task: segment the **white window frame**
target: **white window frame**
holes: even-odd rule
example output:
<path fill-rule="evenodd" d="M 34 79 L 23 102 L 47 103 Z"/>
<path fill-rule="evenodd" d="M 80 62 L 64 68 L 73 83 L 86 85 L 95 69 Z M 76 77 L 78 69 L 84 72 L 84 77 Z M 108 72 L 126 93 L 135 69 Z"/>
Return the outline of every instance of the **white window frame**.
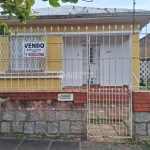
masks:
<path fill-rule="evenodd" d="M 13 72 L 42 72 L 42 59 L 44 58 L 38 57 L 33 57 L 27 58 L 29 57 L 24 57 L 23 50 L 23 42 L 28 42 L 28 41 L 32 42 L 36 42 L 41 41 L 41 36 L 14 36 L 10 37 L 10 71 Z"/>

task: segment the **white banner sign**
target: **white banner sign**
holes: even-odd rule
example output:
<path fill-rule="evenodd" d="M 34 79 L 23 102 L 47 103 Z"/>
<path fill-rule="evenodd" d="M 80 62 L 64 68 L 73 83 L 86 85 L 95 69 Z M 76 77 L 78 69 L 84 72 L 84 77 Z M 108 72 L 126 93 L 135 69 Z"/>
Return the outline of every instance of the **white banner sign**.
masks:
<path fill-rule="evenodd" d="M 45 52 L 46 46 L 45 42 L 24 42 L 23 45 L 24 53 L 24 57 L 45 57 Z"/>

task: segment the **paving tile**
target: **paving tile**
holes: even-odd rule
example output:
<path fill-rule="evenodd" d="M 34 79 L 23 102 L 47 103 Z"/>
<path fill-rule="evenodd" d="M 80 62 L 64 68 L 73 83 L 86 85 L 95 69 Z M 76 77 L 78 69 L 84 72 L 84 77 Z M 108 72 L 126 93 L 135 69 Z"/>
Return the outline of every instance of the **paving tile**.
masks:
<path fill-rule="evenodd" d="M 79 142 L 64 141 L 63 141 L 53 141 L 49 150 L 79 150 Z"/>
<path fill-rule="evenodd" d="M 0 150 L 12 150 L 16 148 L 22 141 L 23 140 L 11 139 L 0 139 Z"/>
<path fill-rule="evenodd" d="M 83 145 L 82 150 L 111 150 L 106 148 L 107 147 L 100 146 L 96 146 L 90 147 L 84 146 Z"/>
<path fill-rule="evenodd" d="M 138 145 L 136 150 L 150 150 L 150 147 L 149 147 L 145 145 Z"/>
<path fill-rule="evenodd" d="M 26 140 L 15 150 L 47 150 L 50 144 L 50 141 L 48 140 L 43 140 L 45 141 L 41 140 L 42 141 L 38 140 Z"/>
<path fill-rule="evenodd" d="M 127 146 L 129 145 L 124 144 L 120 144 L 116 145 L 113 143 L 98 142 L 92 142 L 94 143 L 86 142 L 82 142 L 82 150 L 150 150 L 143 145 Z"/>
<path fill-rule="evenodd" d="M 112 145 L 108 143 L 99 143 L 95 142 L 97 143 L 82 142 L 82 150 L 112 150 Z"/>
<path fill-rule="evenodd" d="M 149 150 L 149 148 L 147 148 L 143 145 L 138 145 L 130 146 L 123 144 L 119 144 L 121 145 L 114 145 L 112 149 L 113 150 Z"/>

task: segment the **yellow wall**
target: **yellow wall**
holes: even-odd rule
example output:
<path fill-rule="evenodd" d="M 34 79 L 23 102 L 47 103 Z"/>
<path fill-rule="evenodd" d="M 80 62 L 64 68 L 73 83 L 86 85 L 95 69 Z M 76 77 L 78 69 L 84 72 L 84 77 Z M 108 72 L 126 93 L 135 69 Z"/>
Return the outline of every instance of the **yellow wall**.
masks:
<path fill-rule="evenodd" d="M 60 79 L 51 79 L 47 78 L 45 77 L 48 76 L 57 76 L 57 74 L 51 73 L 47 74 L 49 75 L 41 74 L 37 74 L 40 76 L 46 76 L 42 79 L 34 78 L 33 80 L 32 77 L 23 79 L 18 78 L 19 76 L 23 76 L 24 75 L 14 74 L 15 75 L 9 74 L 10 70 L 9 65 L 9 53 L 10 55 L 9 46 L 9 39 L 7 38 L 0 38 L 1 44 L 0 42 L 1 52 L 0 59 L 3 60 L 0 65 L 0 71 L 3 71 L 8 73 L 8 75 L 4 75 L 7 76 L 16 76 L 16 78 L 12 79 L 0 79 L 0 91 L 6 90 L 7 91 L 29 91 L 34 90 L 32 91 L 41 90 L 60 90 L 61 88 L 61 84 L 62 84 Z M 48 71 L 58 71 L 62 70 L 62 37 L 60 36 L 44 36 L 43 34 L 43 40 L 46 41 L 46 56 L 47 60 L 46 60 L 48 68 L 45 68 L 44 65 L 43 65 L 42 69 Z M 133 72 L 135 76 L 139 79 L 139 62 L 138 53 L 139 41 L 138 34 L 134 34 L 132 37 L 133 60 L 132 62 Z M 78 32 L 78 26 L 80 26 L 80 32 L 86 32 L 96 31 L 95 25 L 67 25 L 66 28 L 66 32 Z M 109 25 L 104 23 L 105 27 L 104 31 L 115 31 L 115 24 L 111 24 L 111 28 L 109 30 Z M 131 23 L 126 23 L 123 30 L 131 30 Z M 137 87 L 138 86 L 138 82 L 136 81 L 134 77 L 133 78 L 133 87 Z M 58 32 L 58 25 L 54 25 L 53 28 L 52 32 Z M 117 29 L 118 31 L 122 31 L 122 24 L 117 24 Z M 51 32 L 50 25 L 46 25 L 48 26 L 45 26 L 47 32 Z M 97 31 L 103 31 L 102 25 L 98 25 Z M 64 26 L 60 26 L 59 30 L 60 32 L 64 32 Z M 14 31 L 18 28 L 15 26 L 11 26 L 12 30 Z M 24 26 L 21 25 L 18 27 L 20 31 L 24 28 Z M 28 26 L 25 26 L 26 29 L 30 29 L 30 25 L 26 25 Z M 32 25 L 32 29 L 37 29 L 37 27 Z M 39 26 L 40 30 L 45 28 L 43 26 Z M 135 25 L 135 30 L 137 30 L 139 26 Z M 73 30 L 71 30 L 71 26 L 73 26 Z M 88 26 L 88 30 L 86 30 L 86 26 Z M 4 77 L 3 73 L 0 77 Z M 31 76 L 28 74 L 26 74 L 26 76 Z M 37 30 L 33 30 L 34 33 Z M 44 64 L 45 59 L 44 61 L 43 59 L 43 64 Z"/>
<path fill-rule="evenodd" d="M 133 89 L 138 89 L 139 87 L 139 81 L 138 83 L 139 79 L 139 35 L 137 34 L 133 34 L 132 37 L 132 75 L 133 73 L 132 78 L 133 80 L 132 81 Z"/>

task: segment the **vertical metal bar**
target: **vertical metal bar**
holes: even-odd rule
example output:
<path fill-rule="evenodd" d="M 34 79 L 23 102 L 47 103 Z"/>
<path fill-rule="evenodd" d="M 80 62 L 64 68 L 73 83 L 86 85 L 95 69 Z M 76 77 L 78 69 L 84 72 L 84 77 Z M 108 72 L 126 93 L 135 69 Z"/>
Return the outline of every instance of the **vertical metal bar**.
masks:
<path fill-rule="evenodd" d="M 148 41 L 148 30 L 147 32 L 148 28 L 147 30 L 147 25 L 145 26 L 146 30 L 146 35 L 145 39 L 146 37 L 145 41 L 146 39 L 145 46 L 145 63 L 148 63 L 147 57 L 147 53 Z M 147 71 L 147 67 L 146 69 L 146 90 L 148 90 L 148 86 L 147 81 L 148 83 Z"/>
<path fill-rule="evenodd" d="M 126 137 L 127 139 L 128 133 L 128 128 L 129 124 L 127 119 L 129 114 L 128 115 L 129 111 L 128 113 L 128 108 L 126 108 L 127 107 L 128 97 L 128 90 L 126 87 L 124 90 L 125 97 L 124 95 L 125 105 L 126 110 L 125 108 L 125 111 L 127 111 L 123 113 L 126 114 L 124 120 L 125 118 L 125 132 L 124 137 Z M 130 101 L 129 102 L 130 104 Z"/>
<path fill-rule="evenodd" d="M 44 73 L 44 89 L 46 93 L 47 82 L 47 78 L 46 77 L 47 75 L 45 70 Z M 43 32 L 44 39 L 45 41 L 46 33 L 46 27 L 44 25 Z M 46 67 L 46 60 L 45 58 L 44 65 L 44 70 Z"/>
<path fill-rule="evenodd" d="M 74 40 L 73 35 L 73 26 L 71 26 L 71 34 L 72 32 L 71 39 L 71 64 L 72 68 L 71 66 L 72 70 L 71 72 L 72 76 L 72 89 L 73 91 L 74 82 L 73 77 L 74 79 L 74 59 L 73 55 L 74 57 L 73 52 L 73 45 L 74 47 L 73 43 L 74 45 L 73 40 Z"/>
<path fill-rule="evenodd" d="M 4 66 L 3 70 L 5 71 L 7 67 L 7 61 L 6 57 L 7 59 L 6 55 L 7 57 L 7 52 L 4 50 L 3 50 L 2 54 L 3 52 L 3 68 Z M 6 73 L 4 73 L 4 91 L 8 90 L 7 89 L 6 84 L 7 86 L 6 81 L 7 83 L 6 78 Z M 1 45 L 2 43 L 2 48 L 4 49 L 5 45 L 4 39 L 5 41 L 5 36 L 3 36 L 4 38 L 3 37 L 2 41 Z"/>
<path fill-rule="evenodd" d="M 101 113 L 102 109 L 101 111 L 101 96 L 100 98 L 101 93 L 101 89 L 99 87 L 98 92 L 98 98 L 99 108 L 98 106 L 99 109 L 98 110 L 99 114 L 97 115 L 99 115 L 97 119 L 99 119 L 99 123 L 98 121 L 99 125 L 99 131 L 98 134 L 99 132 L 98 137 L 101 137 L 102 126 L 101 125 L 100 118 L 102 118 Z"/>
<path fill-rule="evenodd" d="M 123 90 L 124 87 L 123 87 L 124 82 L 123 81 L 124 81 L 123 79 L 124 79 L 124 71 L 123 68 L 125 67 L 123 65 L 124 65 L 124 56 L 123 56 L 124 51 L 123 51 L 123 45 L 124 45 L 124 34 L 123 34 L 123 31 L 124 31 L 124 26 L 122 25 L 122 48 L 121 49 L 122 50 L 121 53 L 122 53 L 121 58 L 122 59 L 122 89 L 121 89 L 121 93 L 122 95 L 121 95 L 121 105 L 122 106 L 121 109 L 123 110 L 121 111 L 122 127 L 123 127 L 123 121 L 124 121 L 124 119 L 123 116 L 124 114 L 123 114 L 124 102 L 123 101 L 124 99 L 123 98 L 124 97 L 124 90 Z M 124 130 L 122 131 L 125 132 Z M 120 124 L 121 124 L 121 123 Z M 124 128 L 123 128 L 124 129 Z M 120 136 L 121 136 L 121 135 Z"/>
<path fill-rule="evenodd" d="M 95 94 L 94 96 L 95 92 L 94 88 L 93 87 L 91 92 L 90 93 L 91 98 L 92 97 L 91 101 L 93 106 L 91 109 L 92 109 L 92 117 L 93 121 L 92 132 L 93 130 L 92 136 L 95 137 L 94 126 L 95 125 L 97 120 L 96 121 L 97 118 L 95 116 L 95 109 L 94 105 L 95 99 Z M 91 89 L 90 88 L 90 90 L 91 90 Z"/>
<path fill-rule="evenodd" d="M 121 123 L 120 118 L 121 120 L 120 113 L 121 115 L 120 109 L 121 105 L 120 107 L 121 97 L 121 93 L 120 88 L 118 88 L 118 92 L 119 104 L 119 114 L 118 112 L 119 116 L 119 133 L 118 131 L 119 135 L 117 136 L 120 136 L 120 121 Z"/>
<path fill-rule="evenodd" d="M 109 121 L 111 125 L 112 129 L 113 130 L 115 129 L 113 127 L 114 123 L 113 125 L 114 121 L 113 123 L 114 118 L 113 105 L 114 98 L 113 100 L 114 96 L 115 91 L 114 93 L 114 88 L 111 88 L 111 117 Z M 111 137 L 112 136 L 114 135 L 114 130 L 112 133 Z M 117 94 L 115 94 L 115 95 L 116 95 Z"/>
<path fill-rule="evenodd" d="M 103 24 L 102 29 L 103 34 L 102 41 L 103 41 L 102 54 L 101 58 L 102 60 L 102 83 L 103 89 L 102 87 L 103 92 L 103 96 L 102 94 L 103 100 L 103 109 L 106 113 L 105 107 L 106 103 L 105 94 L 105 90 L 104 86 L 105 82 L 104 84 L 105 80 L 104 77 L 105 79 L 104 75 L 105 73 L 103 72 L 105 72 L 104 68 L 106 67 L 104 67 L 105 61 L 105 53 L 104 55 L 105 47 L 105 36 L 104 35 L 105 27 Z M 105 118 L 106 117 L 104 113 L 103 114 L 103 118 Z M 104 124 L 104 120 L 103 119 L 102 124 Z M 102 134 L 103 136 L 103 133 Z"/>
<path fill-rule="evenodd" d="M 37 91 L 40 91 L 40 78 L 39 80 L 40 75 L 40 73 L 39 75 L 40 71 L 38 71 L 38 82 Z M 40 31 L 39 32 L 39 27 L 37 27 L 37 35 L 38 35 Z M 39 36 L 39 41 L 41 39 Z M 40 66 L 41 68 L 42 70 L 42 65 Z M 38 63 L 40 62 L 38 62 L 37 65 L 40 65 Z M 47 59 L 46 57 L 45 59 Z M 40 63 L 42 63 L 41 61 Z"/>
<path fill-rule="evenodd" d="M 94 95 L 96 99 L 95 102 L 96 102 L 96 106 L 94 107 L 96 107 L 95 111 L 96 111 L 95 115 L 96 119 L 96 126 L 98 126 L 98 121 L 97 123 L 98 117 L 98 111 L 99 113 L 98 106 L 98 92 L 99 92 L 98 88 L 97 84 L 98 86 L 98 67 L 99 69 L 98 63 L 98 59 L 97 44 L 97 34 L 98 26 L 96 26 L 96 31 L 95 38 L 96 44 L 95 42 L 96 45 L 95 46 L 96 50 L 95 48 L 96 53 L 96 57 L 95 59 L 94 56 L 94 44 L 93 47 L 93 60 L 94 62 L 94 58 L 96 62 L 95 61 L 96 64 L 95 65 L 93 64 L 95 69 L 94 69 L 96 72 L 96 84 L 95 91 L 95 95 Z M 97 131 L 97 137 L 98 135 L 99 131 L 98 133 Z M 90 72 L 91 74 L 91 71 Z"/>
<path fill-rule="evenodd" d="M 17 53 L 17 62 L 16 60 L 17 64 L 16 63 L 17 67 L 17 71 L 18 69 L 17 77 L 18 75 L 17 82 L 18 83 L 17 86 L 18 86 L 17 89 L 19 92 L 19 69 L 20 71 L 19 67 L 20 68 L 18 64 L 19 64 L 20 58 L 19 60 L 18 47 L 19 39 L 18 41 L 19 37 L 17 35 L 17 42 L 15 42 L 16 49 Z M 17 33 L 19 33 L 19 28 L 17 26 Z"/>
<path fill-rule="evenodd" d="M 107 106 L 108 102 L 107 102 L 109 99 L 108 100 L 109 94 L 109 86 L 107 90 L 107 88 L 105 88 L 104 95 L 106 98 L 106 103 L 105 105 L 106 109 L 105 107 L 106 111 L 106 123 L 107 125 L 108 115 L 109 115 L 108 112 L 108 104 Z M 109 136 L 108 135 L 107 133 L 108 131 L 105 130 L 103 136 Z M 105 122 L 104 121 L 104 123 L 105 123 Z M 107 134 L 107 135 L 106 135 L 106 134 Z"/>
<path fill-rule="evenodd" d="M 66 70 L 67 66 L 66 67 L 67 63 L 67 59 L 66 54 L 67 54 L 66 47 L 66 25 L 64 28 L 65 35 L 64 36 L 64 64 L 65 62 L 64 68 L 64 72 L 66 75 Z M 65 77 L 64 76 L 65 80 L 63 80 L 64 82 L 64 86 L 66 86 L 66 76 Z"/>
<path fill-rule="evenodd" d="M 80 79 L 82 78 L 82 74 L 80 72 L 80 62 L 81 64 L 80 56 L 81 58 L 80 51 L 80 26 L 78 26 L 78 60 L 77 58 L 78 66 L 78 74 L 77 75 L 79 83 L 79 91 L 80 89 Z"/>
<path fill-rule="evenodd" d="M 116 98 L 117 100 L 117 94 L 116 90 L 117 90 L 116 86 L 117 82 L 116 84 L 117 80 L 116 81 L 117 77 L 117 62 L 116 64 L 117 60 L 117 54 L 116 56 L 117 52 L 117 35 L 115 31 L 115 50 L 114 54 L 115 52 L 115 84 L 114 93 L 115 97 L 114 95 L 115 106 L 114 115 L 115 113 L 114 119 L 115 121 L 111 123 L 115 124 L 115 127 L 113 128 L 115 128 L 117 124 L 116 125 L 117 115 L 116 117 L 117 112 L 115 111 L 117 111 L 116 106 L 117 108 Z M 115 25 L 115 30 L 116 32 L 118 30 L 117 27 L 117 25 Z"/>
<path fill-rule="evenodd" d="M 58 35 L 57 36 L 58 36 L 58 42 L 57 42 L 58 44 L 57 44 L 57 48 L 59 49 L 57 50 L 57 65 L 58 65 L 58 71 L 60 72 L 61 70 L 60 70 L 60 57 L 59 56 L 60 55 L 60 41 L 59 41 L 60 35 L 59 34 L 60 27 L 59 26 L 57 27 Z M 60 86 L 58 88 L 60 90 L 61 89 L 61 85 L 59 80 L 58 86 Z M 59 79 L 60 80 L 60 79 Z"/>
<path fill-rule="evenodd" d="M 53 68 L 54 63 L 54 59 L 53 50 L 54 52 L 53 46 L 53 42 L 52 44 L 53 40 L 53 36 L 52 35 L 53 31 L 53 27 L 51 25 L 50 30 L 51 34 L 50 35 L 50 44 L 51 56 L 51 60 L 50 58 L 51 65 L 52 75 L 53 77 L 54 66 Z M 52 92 L 54 89 L 54 81 L 52 77 L 51 81 L 52 79 Z"/>
<path fill-rule="evenodd" d="M 30 72 L 31 76 L 31 91 L 33 91 L 33 73 L 32 62 L 33 64 L 32 58 L 29 58 L 30 66 L 30 70 L 31 74 Z M 31 26 L 30 28 L 30 34 L 31 32 L 30 38 L 32 42 L 33 38 L 32 40 L 33 33 L 33 30 Z M 29 40 L 28 39 L 28 41 L 29 41 Z M 29 88 L 30 88 L 30 87 L 29 86 Z"/>
<path fill-rule="evenodd" d="M 26 79 L 27 73 L 27 66 L 25 65 L 30 65 L 26 63 L 28 63 L 26 58 L 24 56 L 23 58 L 25 71 L 24 75 L 25 74 L 24 82 L 25 86 L 24 85 L 25 90 L 24 88 L 25 92 L 27 89 L 27 77 Z M 23 30 L 24 36 L 23 37 L 25 43 L 26 40 L 26 35 L 25 37 L 26 30 L 24 26 Z"/>
<path fill-rule="evenodd" d="M 87 105 L 88 103 L 87 107 L 87 111 L 88 109 L 87 114 L 87 116 L 88 120 L 87 118 L 88 123 L 87 130 L 88 131 L 87 134 L 88 139 L 90 136 L 90 110 L 91 112 L 90 107 L 90 99 L 91 101 L 89 94 L 90 96 L 89 85 L 89 75 L 87 74 L 85 77 L 86 77 L 85 84 L 86 82 L 87 92 Z M 86 64 L 85 68 L 86 66 L 86 71 L 88 74 L 88 68 L 89 68 L 88 65 L 88 39 L 89 41 L 87 33 L 88 32 L 88 28 L 86 25 L 86 38 L 85 36 L 86 40 L 86 53 L 85 51 L 86 58 L 85 60 Z"/>
<path fill-rule="evenodd" d="M 132 53 L 132 41 L 133 43 L 132 38 L 132 24 L 131 26 L 131 33 L 129 39 L 129 48 L 130 46 L 129 51 L 129 90 L 128 88 L 129 92 L 129 95 L 130 93 L 129 98 L 130 98 L 129 101 L 130 99 L 129 104 L 129 110 L 130 110 L 129 112 L 130 116 L 129 114 L 130 126 L 130 136 L 132 139 L 132 84 L 133 86 L 132 81 L 133 83 L 132 76 L 132 56 L 133 58 Z"/>
<path fill-rule="evenodd" d="M 110 118 L 111 120 L 110 116 L 111 110 L 110 112 L 111 106 L 110 108 L 111 101 L 110 103 L 111 99 L 111 89 L 110 85 L 111 87 L 110 82 L 110 76 L 111 72 L 110 67 L 111 69 L 110 64 L 111 56 L 110 55 L 111 49 L 110 51 L 111 40 L 110 35 L 111 37 L 110 33 L 111 27 L 110 24 L 108 28 L 109 28 L 109 90 L 108 88 L 109 94 L 109 101 L 108 106 L 109 110 L 108 115 L 109 113 L 109 123 L 108 123 L 110 126 Z"/>
<path fill-rule="evenodd" d="M 91 94 L 93 90 L 93 88 L 91 88 L 90 77 L 91 79 L 90 74 L 90 68 L 91 70 L 90 61 L 90 35 L 87 35 L 88 39 L 88 43 L 87 56 L 87 60 L 88 64 L 87 62 L 88 72 L 88 92 L 89 92 L 88 96 L 90 97 L 93 96 Z M 94 99 L 92 98 L 91 100 L 91 97 L 89 102 L 90 103 L 89 107 L 90 105 L 90 111 L 92 109 L 91 105 L 92 103 L 94 108 L 94 104 L 92 100 Z M 91 127 L 93 130 L 92 126 Z M 88 27 L 87 28 L 88 30 Z M 94 112 L 93 111 L 93 113 L 94 113 Z M 91 119 L 91 118 L 90 117 L 90 119 Z M 89 119 L 89 121 L 90 121 L 90 120 Z M 93 123 L 93 125 L 94 125 L 94 124 Z"/>
<path fill-rule="evenodd" d="M 9 42 L 8 40 L 9 44 L 8 49 L 11 49 L 7 52 L 9 52 L 10 58 L 10 63 L 9 61 L 10 66 L 8 67 L 10 67 L 10 71 L 11 79 L 10 78 L 11 86 L 11 91 L 10 89 L 11 93 L 13 90 L 13 86 L 12 81 L 13 83 L 12 76 L 12 58 L 11 51 L 13 50 L 12 45 L 13 45 L 12 42 L 12 37 L 9 37 Z M 12 33 L 13 32 L 11 27 L 10 32 Z M 2 53 L 3 58 L 4 60 L 4 55 Z M 2 69 L 1 69 L 2 71 L 4 70 Z M 3 61 L 2 60 L 2 62 L 3 62 Z"/>

